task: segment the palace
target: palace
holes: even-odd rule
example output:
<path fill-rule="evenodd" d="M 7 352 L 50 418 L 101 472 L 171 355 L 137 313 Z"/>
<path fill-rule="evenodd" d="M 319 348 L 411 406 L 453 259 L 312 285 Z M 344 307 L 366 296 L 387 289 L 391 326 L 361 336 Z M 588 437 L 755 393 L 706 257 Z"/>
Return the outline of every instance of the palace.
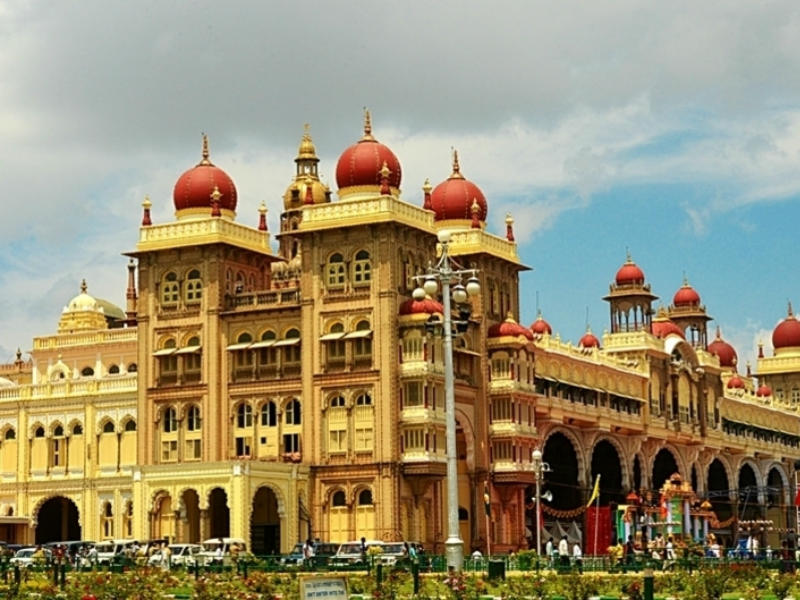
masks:
<path fill-rule="evenodd" d="M 204 136 L 200 163 L 179 176 L 173 192 L 175 220 L 153 223 L 146 197 L 137 246 L 130 250 L 125 310 L 91 295 L 86 282 L 62 310 L 56 333 L 34 338 L 30 358 L 0 367 L 0 536 L 17 544 L 71 539 L 156 538 L 193 542 L 226 535 L 244 538 L 256 554 L 286 552 L 301 538 L 342 541 L 361 538 L 420 541 L 429 551 L 442 553 L 447 530 L 444 359 L 441 331 L 442 301 L 419 292 L 416 278 L 437 255 L 437 231 L 450 230 L 449 257 L 478 272 L 481 293 L 454 308 L 460 322 L 453 349 L 461 532 L 466 547 L 507 551 L 528 547 L 534 526 L 532 450 L 539 448 L 551 468 L 544 480 L 553 495 L 546 519 L 581 520 L 596 476 L 601 475 L 599 506 L 643 502 L 678 474 L 717 515 L 711 526 L 722 535 L 734 533 L 738 523 L 770 520 L 784 528 L 793 512 L 795 460 L 800 458 L 800 324 L 791 311 L 773 332 L 771 354 L 760 348 L 755 372 L 740 372 L 735 349 L 706 328 L 711 318 L 695 289 L 685 282 L 667 308 L 653 309 L 657 297 L 630 256 L 616 273 L 607 293 L 611 322 L 600 339 L 589 330 L 576 344 L 559 338 L 540 314 L 530 328 L 520 324 L 519 278 L 528 268 L 519 261 L 511 216 L 502 237 L 486 231 L 488 202 L 480 188 L 463 175 L 455 152 L 450 176 L 434 187 L 426 181 L 419 199 L 401 199 L 401 163 L 391 150 L 374 137 L 368 112 L 361 139 L 343 151 L 336 167 L 337 198 L 319 178 L 317 151 L 307 130 L 302 137 L 273 248 L 263 203 L 252 226 L 236 218 L 238 195 L 233 179 L 213 162 Z M 490 516 L 484 510 L 484 490 L 488 491 Z"/>

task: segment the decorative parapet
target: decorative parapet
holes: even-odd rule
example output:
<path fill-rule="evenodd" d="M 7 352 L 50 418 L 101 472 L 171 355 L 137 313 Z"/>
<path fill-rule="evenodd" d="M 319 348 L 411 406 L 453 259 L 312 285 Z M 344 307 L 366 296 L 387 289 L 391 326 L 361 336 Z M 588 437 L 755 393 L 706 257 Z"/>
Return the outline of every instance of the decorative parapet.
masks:
<path fill-rule="evenodd" d="M 101 344 L 137 343 L 137 328 L 122 328 L 117 329 L 100 330 L 84 332 L 65 333 L 49 336 L 36 337 L 33 341 L 33 347 L 35 351 L 49 350 L 80 346 L 95 346 Z"/>
<path fill-rule="evenodd" d="M 518 423 L 509 420 L 507 421 L 493 421 L 489 426 L 489 432 L 491 436 L 526 436 L 535 437 L 537 433 L 537 428 L 533 425 L 529 425 L 525 423 Z"/>
<path fill-rule="evenodd" d="M 767 400 L 745 391 L 733 397 L 731 390 L 726 390 L 726 394 L 720 401 L 720 414 L 724 418 L 748 423 L 769 429 L 778 430 L 778 423 L 783 431 L 800 431 L 800 415 L 795 406 L 774 403 L 771 397 Z"/>
<path fill-rule="evenodd" d="M 106 396 L 114 394 L 135 393 L 137 389 L 137 373 L 127 375 L 113 376 L 104 379 L 66 380 L 52 383 L 32 384 L 21 385 L 17 387 L 0 389 L 0 402 L 12 402 L 47 398 L 55 402 L 62 398 L 68 398 L 94 396 Z"/>
<path fill-rule="evenodd" d="M 269 242 L 269 234 L 224 218 L 209 218 L 185 220 L 156 225 L 152 225 L 140 228 L 140 237 L 135 251 L 139 252 L 218 243 L 224 243 L 260 253 L 272 254 Z"/>
<path fill-rule="evenodd" d="M 794 355 L 757 358 L 757 375 L 764 375 L 788 373 L 795 373 L 800 371 L 800 354 Z"/>
<path fill-rule="evenodd" d="M 430 407 L 421 406 L 405 406 L 400 412 L 400 422 L 404 424 L 436 424 L 445 425 L 445 415 L 443 407 L 435 410 Z"/>
<path fill-rule="evenodd" d="M 632 332 L 622 332 L 614 333 L 604 332 L 603 337 L 603 347 L 606 351 L 641 350 L 651 349 L 664 352 L 664 342 L 644 330 Z"/>
<path fill-rule="evenodd" d="M 370 223 L 393 222 L 400 223 L 428 231 L 433 234 L 434 230 L 433 213 L 398 199 L 392 196 L 387 195 L 346 200 L 324 204 L 304 206 L 302 220 L 299 226 L 299 231 L 304 232 L 335 228 L 351 225 Z"/>
<path fill-rule="evenodd" d="M 517 244 L 504 238 L 493 235 L 481 229 L 465 229 L 463 230 L 453 230 L 449 247 L 449 254 L 454 257 L 461 255 L 466 255 L 483 253 L 495 256 L 521 265 L 517 251 Z M 468 268 L 469 265 L 462 265 Z"/>

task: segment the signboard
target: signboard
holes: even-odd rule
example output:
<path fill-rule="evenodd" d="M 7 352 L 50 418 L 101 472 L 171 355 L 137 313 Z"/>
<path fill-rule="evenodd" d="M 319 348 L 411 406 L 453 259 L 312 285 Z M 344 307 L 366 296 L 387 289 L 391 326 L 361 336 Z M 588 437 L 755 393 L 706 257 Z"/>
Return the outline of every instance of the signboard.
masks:
<path fill-rule="evenodd" d="M 347 583 L 345 577 L 305 577 L 300 579 L 300 600 L 348 600 Z"/>

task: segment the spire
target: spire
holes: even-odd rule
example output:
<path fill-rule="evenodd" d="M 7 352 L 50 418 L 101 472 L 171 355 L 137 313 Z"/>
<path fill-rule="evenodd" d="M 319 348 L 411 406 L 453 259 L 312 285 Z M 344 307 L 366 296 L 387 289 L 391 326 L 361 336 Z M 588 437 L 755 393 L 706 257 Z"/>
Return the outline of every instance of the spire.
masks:
<path fill-rule="evenodd" d="M 787 301 L 788 305 L 787 314 L 787 318 L 794 318 L 793 310 L 791 300 Z"/>
<path fill-rule="evenodd" d="M 128 278 L 126 294 L 126 315 L 129 325 L 132 325 L 136 323 L 137 306 L 137 293 L 135 285 L 135 273 L 136 265 L 135 261 L 131 258 L 127 266 L 128 270 Z"/>
<path fill-rule="evenodd" d="M 313 183 L 312 179 L 310 175 L 306 175 L 304 182 L 305 186 L 305 192 L 304 205 L 310 205 L 314 204 L 313 193 Z"/>
<path fill-rule="evenodd" d="M 506 226 L 506 237 L 508 241 L 513 242 L 515 241 L 513 230 L 513 225 L 514 221 L 510 213 L 507 213 L 505 220 Z"/>
<path fill-rule="evenodd" d="M 380 191 L 381 195 L 389 195 L 390 191 L 389 182 L 389 177 L 391 172 L 385 160 L 380 171 L 381 178 L 380 181 Z"/>
<path fill-rule="evenodd" d="M 81 293 L 86 294 L 88 289 L 88 287 L 85 279 L 82 279 L 80 286 L 80 291 Z"/>
<path fill-rule="evenodd" d="M 22 352 L 20 348 L 18 346 L 16 353 L 16 357 L 15 364 L 19 364 L 23 362 L 22 359 Z"/>
<path fill-rule="evenodd" d="M 372 135 L 372 129 L 371 118 L 369 110 L 365 106 L 364 111 L 364 134 L 360 141 L 375 141 L 375 139 Z"/>
<path fill-rule="evenodd" d="M 141 225 L 144 227 L 147 226 L 151 226 L 152 224 L 150 213 L 150 211 L 152 204 L 150 200 L 148 195 L 145 195 L 144 199 L 142 203 L 143 211 L 143 216 Z"/>
<path fill-rule="evenodd" d="M 758 352 L 757 357 L 760 358 L 764 358 L 763 346 L 763 342 L 759 340 L 758 345 Z"/>
<path fill-rule="evenodd" d="M 267 208 L 263 200 L 258 209 L 259 215 L 259 219 L 258 230 L 266 232 L 268 231 L 267 224 L 266 216 L 267 212 Z"/>
<path fill-rule="evenodd" d="M 212 166 L 209 157 L 210 156 L 209 151 L 208 136 L 204 133 L 202 133 L 202 158 L 198 166 L 202 165 L 207 166 Z"/>
<path fill-rule="evenodd" d="M 630 251 L 628 247 L 626 247 L 626 264 L 633 264 L 632 256 Z"/>
<path fill-rule="evenodd" d="M 460 171 L 460 166 L 458 156 L 458 151 L 455 149 L 453 149 L 453 164 L 452 166 L 453 170 L 449 178 L 450 179 L 464 179 L 464 177 Z"/>
<path fill-rule="evenodd" d="M 213 191 L 210 195 L 211 201 L 211 208 L 212 206 L 211 215 L 213 217 L 221 217 L 220 204 L 220 199 L 223 197 L 217 186 L 216 184 Z"/>
<path fill-rule="evenodd" d="M 428 210 L 432 210 L 431 195 L 432 187 L 428 178 L 426 178 L 422 187 L 424 198 L 423 209 Z"/>
<path fill-rule="evenodd" d="M 471 228 L 476 229 L 480 229 L 480 221 L 479 219 L 480 207 L 475 198 L 473 200 L 471 207 L 472 220 L 471 224 Z"/>
<path fill-rule="evenodd" d="M 310 135 L 310 125 L 307 123 L 304 124 L 304 131 L 298 150 L 298 155 L 295 161 L 306 160 L 312 160 L 317 162 L 318 160 L 314 143 Z"/>
<path fill-rule="evenodd" d="M 717 325 L 716 330 L 716 340 L 721 340 L 721 330 L 719 325 Z"/>

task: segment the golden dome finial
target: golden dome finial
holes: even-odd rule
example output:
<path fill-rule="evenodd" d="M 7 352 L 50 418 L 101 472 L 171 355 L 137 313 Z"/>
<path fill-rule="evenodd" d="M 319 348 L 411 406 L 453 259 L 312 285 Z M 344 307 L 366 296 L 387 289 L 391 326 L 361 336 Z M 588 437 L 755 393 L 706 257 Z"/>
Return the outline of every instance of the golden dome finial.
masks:
<path fill-rule="evenodd" d="M 266 215 L 267 213 L 267 208 L 265 202 L 262 200 L 258 209 L 259 214 L 262 215 Z"/>
<path fill-rule="evenodd" d="M 88 289 L 88 287 L 85 279 L 82 279 L 80 286 L 80 291 L 81 293 L 86 294 Z"/>
<path fill-rule="evenodd" d="M 304 125 L 304 131 L 298 150 L 298 159 L 315 159 L 317 158 L 314 144 L 310 134 L 310 125 L 306 122 Z"/>
<path fill-rule="evenodd" d="M 631 253 L 628 247 L 626 247 L 626 263 L 629 264 L 633 264 Z"/>
<path fill-rule="evenodd" d="M 146 194 L 142 203 L 143 208 L 147 209 L 151 209 L 152 204 L 150 200 L 149 195 Z"/>
<path fill-rule="evenodd" d="M 208 137 L 205 133 L 202 133 L 202 159 L 198 165 L 211 165 L 210 158 L 209 148 Z"/>
<path fill-rule="evenodd" d="M 372 135 L 372 128 L 370 111 L 364 106 L 364 134 L 361 141 L 370 140 L 374 140 L 374 137 Z"/>
<path fill-rule="evenodd" d="M 460 171 L 460 167 L 458 155 L 458 151 L 455 149 L 453 149 L 453 158 L 452 173 L 449 179 L 453 179 L 455 178 L 460 179 L 464 178 Z"/>
<path fill-rule="evenodd" d="M 429 194 L 432 190 L 432 186 L 429 180 L 429 178 L 426 178 L 423 184 L 422 189 L 424 193 Z"/>
<path fill-rule="evenodd" d="M 511 214 L 509 213 L 507 213 L 505 218 L 505 222 L 507 226 L 509 226 L 513 225 L 514 221 L 514 220 Z"/>
<path fill-rule="evenodd" d="M 683 273 L 683 287 L 689 287 L 689 282 L 685 270 Z"/>

